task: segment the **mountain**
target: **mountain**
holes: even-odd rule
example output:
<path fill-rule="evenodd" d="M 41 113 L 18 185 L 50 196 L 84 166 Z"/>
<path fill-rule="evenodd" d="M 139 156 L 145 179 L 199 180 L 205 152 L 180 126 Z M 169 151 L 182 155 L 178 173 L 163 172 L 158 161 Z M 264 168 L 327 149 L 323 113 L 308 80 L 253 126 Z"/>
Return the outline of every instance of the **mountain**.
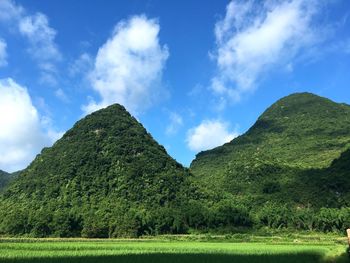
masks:
<path fill-rule="evenodd" d="M 11 182 L 16 178 L 18 177 L 21 172 L 22 171 L 17 171 L 12 173 L 8 173 L 1 170 L 0 171 L 0 192 L 4 190 L 9 184 Z"/>
<path fill-rule="evenodd" d="M 180 233 L 184 231 L 181 209 L 186 202 L 187 191 L 189 191 L 189 171 L 169 156 L 163 146 L 159 145 L 137 120 L 133 117 L 121 105 L 113 105 L 88 115 L 81 120 L 50 148 L 45 148 L 5 191 L 0 202 L 0 233 L 9 235 L 58 236 L 110 237 L 123 236 L 136 236 L 149 233 Z"/>
<path fill-rule="evenodd" d="M 0 171 L 0 191 L 4 188 L 6 187 L 10 180 L 11 175 L 8 173 L 1 170 Z"/>
<path fill-rule="evenodd" d="M 338 207 L 350 205 L 350 200 L 343 197 L 348 195 L 350 188 L 349 175 L 345 172 L 332 174 L 333 165 L 339 165 L 336 159 L 345 151 L 350 148 L 350 105 L 336 103 L 328 99 L 309 93 L 296 93 L 283 98 L 276 102 L 264 112 L 247 132 L 232 141 L 221 146 L 198 154 L 190 167 L 195 179 L 209 195 L 219 199 L 226 198 L 256 210 L 268 202 L 283 204 L 288 204 L 295 207 Z M 348 160 L 343 162 L 346 167 L 350 168 Z M 339 187 L 344 190 L 339 191 Z M 342 159 L 346 158 L 342 155 Z"/>
<path fill-rule="evenodd" d="M 114 105 L 90 114 L 81 120 L 50 148 L 44 149 L 26 169 L 22 171 L 0 194 L 0 236 L 67 237 L 132 237 L 150 234 L 205 232 L 229 233 L 254 228 L 284 228 L 300 230 L 344 231 L 350 223 L 350 107 L 309 93 L 299 93 L 282 98 L 266 110 L 246 133 L 224 145 L 198 154 L 188 170 L 176 162 L 122 106 Z"/>

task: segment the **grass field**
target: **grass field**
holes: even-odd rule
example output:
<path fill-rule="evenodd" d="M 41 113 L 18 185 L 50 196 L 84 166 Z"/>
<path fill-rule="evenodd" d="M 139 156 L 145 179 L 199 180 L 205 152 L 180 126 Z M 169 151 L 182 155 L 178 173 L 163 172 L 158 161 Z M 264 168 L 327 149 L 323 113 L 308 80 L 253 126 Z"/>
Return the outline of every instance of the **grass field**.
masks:
<path fill-rule="evenodd" d="M 175 263 L 236 262 L 255 262 L 259 263 L 272 262 L 349 262 L 345 253 L 346 245 L 341 240 L 323 239 L 316 241 L 311 239 L 305 240 L 301 239 L 292 241 L 288 240 L 283 242 L 277 238 L 269 240 L 263 239 L 259 241 L 258 238 L 250 242 L 237 242 L 233 237 L 233 241 L 200 241 L 159 239 L 141 240 L 102 240 L 68 239 L 0 239 L 0 263 L 7 262 L 17 263 L 22 262 L 36 263 L 57 262 L 85 263 L 114 262 L 164 262 Z"/>

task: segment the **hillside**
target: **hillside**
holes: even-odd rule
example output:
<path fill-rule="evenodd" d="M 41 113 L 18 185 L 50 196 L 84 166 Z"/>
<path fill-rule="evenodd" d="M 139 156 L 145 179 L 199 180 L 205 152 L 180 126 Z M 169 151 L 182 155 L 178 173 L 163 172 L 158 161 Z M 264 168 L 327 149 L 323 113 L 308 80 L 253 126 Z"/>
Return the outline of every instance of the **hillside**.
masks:
<path fill-rule="evenodd" d="M 12 235 L 27 234 L 34 236 L 75 236 L 98 237 L 135 236 L 147 233 L 182 233 L 184 227 L 180 211 L 181 205 L 185 203 L 185 191 L 189 191 L 188 182 L 189 172 L 168 155 L 163 147 L 159 145 L 145 129 L 121 105 L 113 105 L 89 115 L 75 124 L 65 135 L 50 148 L 44 149 L 29 166 L 19 176 L 4 193 L 0 205 L 0 233 Z"/>
<path fill-rule="evenodd" d="M 211 150 L 199 153 L 191 165 L 191 169 L 197 181 L 208 194 L 217 198 L 227 198 L 255 209 L 267 202 L 290 204 L 296 207 L 324 207 L 340 207 L 349 204 L 349 199 L 340 198 L 339 190 L 328 184 L 340 185 L 349 194 L 350 184 L 346 173 L 331 175 L 328 171 L 334 159 L 338 158 L 340 154 L 350 147 L 350 106 L 333 102 L 331 100 L 308 93 L 298 93 L 283 98 L 275 103 L 264 112 L 250 129 L 244 134 L 224 145 Z M 346 161 L 344 165 L 350 168 L 350 164 Z M 321 186 L 322 180 L 328 183 Z"/>
<path fill-rule="evenodd" d="M 1 192 L 3 188 L 7 185 L 10 180 L 10 174 L 5 172 L 1 170 L 0 171 L 0 190 Z"/>

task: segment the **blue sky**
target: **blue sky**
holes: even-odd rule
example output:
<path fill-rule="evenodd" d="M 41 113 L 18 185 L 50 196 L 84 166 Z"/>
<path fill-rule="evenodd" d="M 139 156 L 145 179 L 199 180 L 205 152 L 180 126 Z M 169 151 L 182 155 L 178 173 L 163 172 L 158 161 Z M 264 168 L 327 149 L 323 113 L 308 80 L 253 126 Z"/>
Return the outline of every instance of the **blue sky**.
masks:
<path fill-rule="evenodd" d="M 350 103 L 350 2 L 346 0 L 323 0 L 211 1 L 166 1 L 156 0 L 104 1 L 62 0 L 58 1 L 30 0 L 23 1 L 0 0 L 0 170 L 13 171 L 25 168 L 41 150 L 45 146 L 50 146 L 79 119 L 91 112 L 116 102 L 124 105 L 167 150 L 172 157 L 188 167 L 197 152 L 218 146 L 245 132 L 266 108 L 280 98 L 295 92 L 312 92 L 339 102 Z"/>

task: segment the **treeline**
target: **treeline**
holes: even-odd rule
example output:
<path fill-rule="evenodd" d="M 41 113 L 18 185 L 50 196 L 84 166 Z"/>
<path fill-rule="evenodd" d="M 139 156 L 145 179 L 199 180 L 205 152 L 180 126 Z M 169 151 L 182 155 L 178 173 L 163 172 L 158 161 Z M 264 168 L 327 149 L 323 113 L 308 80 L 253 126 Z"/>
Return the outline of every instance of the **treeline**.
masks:
<path fill-rule="evenodd" d="M 343 232 L 350 226 L 350 207 L 338 208 L 322 208 L 318 209 L 304 208 L 291 208 L 287 206 L 273 206 L 267 205 L 257 213 L 256 218 L 258 226 L 266 226 L 272 228 L 286 228 L 298 230 L 318 231 L 325 232 L 334 232 L 338 231 Z"/>
<path fill-rule="evenodd" d="M 248 227 L 258 229 L 262 227 L 267 227 L 273 229 L 286 229 L 308 231 L 335 232 L 344 232 L 350 225 L 350 207 L 338 208 L 310 208 L 294 207 L 290 205 L 271 204 L 267 204 L 259 208 L 255 208 L 249 211 L 242 206 L 236 206 L 227 201 L 217 203 L 213 208 L 204 208 L 199 206 L 194 211 L 193 209 L 187 210 L 188 226 L 197 230 L 212 231 L 220 230 L 223 232 L 235 231 L 235 228 Z"/>
<path fill-rule="evenodd" d="M 172 234 L 184 234 L 194 232 L 209 232 L 232 233 L 240 229 L 258 229 L 264 227 L 275 229 L 285 229 L 330 232 L 342 232 L 350 226 L 350 208 L 322 208 L 318 209 L 304 208 L 293 208 L 287 205 L 268 204 L 261 207 L 261 209 L 248 211 L 245 207 L 233 204 L 231 200 L 222 200 L 210 206 L 198 200 L 191 200 L 184 205 L 175 207 L 167 206 L 154 208 L 150 207 L 129 207 L 120 203 L 108 204 L 102 203 L 98 206 L 92 207 L 75 208 L 61 207 L 51 210 L 39 208 L 17 207 L 13 210 L 13 204 L 7 204 L 6 210 L 0 211 L 1 220 L 0 229 L 0 235 L 42 237 L 76 237 L 99 238 L 136 237 L 147 235 Z"/>

